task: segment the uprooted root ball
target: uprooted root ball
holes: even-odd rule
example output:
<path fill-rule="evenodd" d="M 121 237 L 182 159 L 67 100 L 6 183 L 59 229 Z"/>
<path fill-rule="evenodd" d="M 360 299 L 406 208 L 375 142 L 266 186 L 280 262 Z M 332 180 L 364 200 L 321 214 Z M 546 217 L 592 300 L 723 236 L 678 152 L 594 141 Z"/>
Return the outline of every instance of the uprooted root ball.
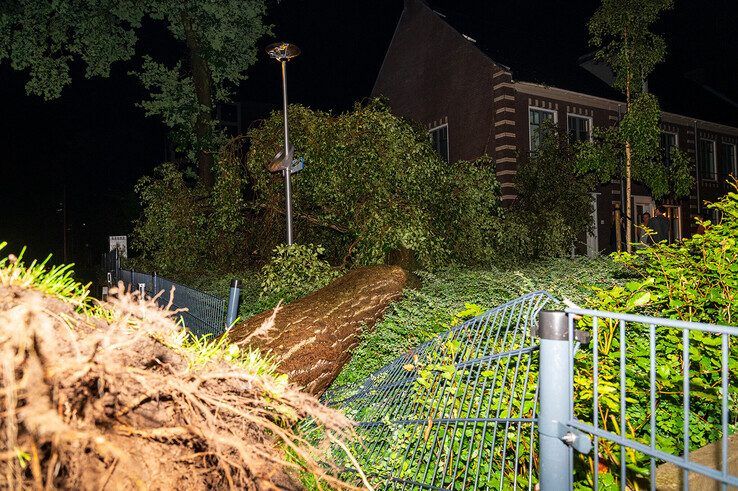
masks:
<path fill-rule="evenodd" d="M 296 422 L 307 417 L 317 422 L 332 438 L 350 435 L 348 420 L 320 405 L 316 400 L 284 385 L 278 378 L 252 374 L 223 361 L 192 363 L 191 355 L 176 346 L 178 328 L 169 313 L 124 294 L 102 307 L 98 316 L 83 315 L 71 305 L 36 291 L 15 286 L 0 286 L 0 441 L 0 488 L 131 489 L 300 489 L 299 472 L 307 470 L 337 488 L 343 485 L 321 469 L 317 450 L 292 430 Z M 287 463 L 285 452 L 294 456 Z"/>

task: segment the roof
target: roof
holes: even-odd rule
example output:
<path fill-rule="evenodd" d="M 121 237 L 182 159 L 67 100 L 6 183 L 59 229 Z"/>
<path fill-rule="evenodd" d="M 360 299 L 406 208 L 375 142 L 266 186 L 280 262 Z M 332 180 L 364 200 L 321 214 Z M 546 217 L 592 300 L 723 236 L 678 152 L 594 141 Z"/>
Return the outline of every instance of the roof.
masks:
<path fill-rule="evenodd" d="M 422 2 L 444 21 L 475 45 L 495 63 L 510 68 L 514 80 L 546 85 L 618 101 L 625 100 L 621 93 L 581 66 L 581 62 L 591 57 L 593 49 L 589 46 L 586 24 L 597 4 L 583 0 L 554 0 L 543 2 L 532 0 L 500 0 L 463 4 L 455 0 L 411 0 Z M 678 53 L 686 53 L 678 35 L 666 42 L 675 45 L 675 53 L 657 67 L 649 79 L 649 90 L 659 98 L 663 110 L 691 117 L 738 127 L 738 88 L 729 81 L 738 79 L 738 69 L 712 66 L 709 60 L 703 58 L 698 69 L 677 58 Z"/>

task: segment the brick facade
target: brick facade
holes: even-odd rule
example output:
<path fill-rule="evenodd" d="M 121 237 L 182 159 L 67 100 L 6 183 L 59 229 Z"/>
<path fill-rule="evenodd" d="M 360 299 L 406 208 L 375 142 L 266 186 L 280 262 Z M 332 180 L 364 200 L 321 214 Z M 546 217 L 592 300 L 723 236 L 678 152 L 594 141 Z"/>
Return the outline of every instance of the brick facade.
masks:
<path fill-rule="evenodd" d="M 510 204 L 515 198 L 514 181 L 518 166 L 530 152 L 529 112 L 532 107 L 555 112 L 558 126 L 563 131 L 567 131 L 567 118 L 570 114 L 591 118 L 593 127 L 606 127 L 617 123 L 625 109 L 624 102 L 542 85 L 515 80 L 515 69 L 496 64 L 470 40 L 455 30 L 420 0 L 405 0 L 405 6 L 373 90 L 373 96 L 386 96 L 395 113 L 419 122 L 429 129 L 442 124 L 448 124 L 450 160 L 472 160 L 486 154 L 493 157 L 501 187 L 503 203 Z M 697 141 L 704 138 L 715 142 L 718 173 L 721 143 L 738 144 L 738 128 L 727 126 L 669 113 L 662 113 L 662 131 L 677 134 L 677 145 L 695 161 Z M 677 202 L 667 202 L 679 216 L 681 234 L 684 238 L 692 233 L 694 213 L 704 210 L 703 202 L 716 200 L 730 189 L 723 174 L 713 181 L 704 179 L 695 168 L 694 176 L 696 184 L 689 196 Z M 597 251 L 612 250 L 612 205 L 621 201 L 621 182 L 616 181 L 598 187 L 595 194 L 597 202 Z M 634 182 L 632 194 L 645 203 L 651 193 L 643 186 Z"/>

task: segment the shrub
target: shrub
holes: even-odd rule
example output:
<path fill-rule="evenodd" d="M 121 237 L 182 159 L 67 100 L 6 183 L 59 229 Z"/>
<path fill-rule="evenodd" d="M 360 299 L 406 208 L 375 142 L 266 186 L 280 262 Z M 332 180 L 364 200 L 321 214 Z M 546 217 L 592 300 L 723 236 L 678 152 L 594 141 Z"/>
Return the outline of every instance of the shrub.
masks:
<path fill-rule="evenodd" d="M 610 288 L 596 288 L 588 304 L 591 308 L 619 312 L 634 312 L 683 320 L 735 325 L 738 303 L 738 189 L 733 181 L 734 191 L 710 207 L 722 212 L 723 220 L 719 223 L 702 222 L 706 228 L 704 233 L 671 245 L 664 244 L 616 255 L 615 260 L 633 272 L 637 277 L 623 285 Z M 722 430 L 715 411 L 721 402 L 722 336 L 693 330 L 689 335 L 689 355 L 692 367 L 690 382 L 692 393 L 689 420 L 691 449 L 699 448 L 720 438 Z M 657 384 L 657 448 L 677 454 L 682 453 L 683 397 L 682 389 L 683 341 L 682 330 L 659 328 L 656 334 Z M 643 342 L 649 335 L 648 325 L 629 324 L 626 334 L 626 368 L 628 399 L 626 414 L 632 425 L 628 429 L 628 436 L 649 444 L 648 407 L 651 387 L 648 378 L 641 375 L 648 369 L 650 352 Z M 617 433 L 619 428 L 612 423 L 620 417 L 617 390 L 610 390 L 618 380 L 620 347 L 617 322 L 600 321 L 599 328 L 601 422 L 606 428 Z M 592 370 L 591 353 L 583 352 L 577 364 L 583 386 L 576 411 L 583 418 L 592 418 L 592 389 L 584 375 Z M 629 482 L 648 475 L 648 460 L 642 454 L 629 453 Z M 729 381 L 730 412 L 734 415 L 731 424 L 734 432 L 738 407 L 738 384 L 732 376 Z M 615 466 L 618 458 L 616 447 L 608 442 L 602 442 L 603 463 Z M 734 374 L 738 369 L 738 344 L 730 340 L 729 371 Z M 591 318 L 580 321 L 583 328 L 591 329 Z"/>
<path fill-rule="evenodd" d="M 273 257 L 262 269 L 262 277 L 261 281 L 262 291 L 266 296 L 282 296 L 288 299 L 304 295 L 323 287 L 340 274 L 340 271 L 333 269 L 328 262 L 319 257 L 325 252 L 323 246 L 293 244 L 279 246 L 275 249 Z"/>
<path fill-rule="evenodd" d="M 133 263 L 134 268 L 151 271 L 155 270 L 161 274 L 183 282 L 193 282 L 205 275 L 215 276 L 242 269 L 249 259 L 246 246 L 246 213 L 243 196 L 243 185 L 239 159 L 231 152 L 223 151 L 216 168 L 216 182 L 212 188 L 203 185 L 196 179 L 193 169 L 181 169 L 173 163 L 166 163 L 156 169 L 153 176 L 146 176 L 139 180 L 136 190 L 140 197 L 143 210 L 141 217 L 136 221 L 132 237 L 132 247 L 137 256 Z"/>
<path fill-rule="evenodd" d="M 565 133 L 560 132 L 556 126 L 550 125 L 540 130 L 540 142 L 536 152 L 522 159 L 515 178 L 517 197 L 506 214 L 496 240 L 503 254 L 501 259 L 516 260 L 529 260 L 538 258 L 562 256 L 569 254 L 572 246 L 584 237 L 591 227 L 592 206 L 590 193 L 595 184 L 591 176 L 578 176 L 574 165 L 575 153 Z"/>

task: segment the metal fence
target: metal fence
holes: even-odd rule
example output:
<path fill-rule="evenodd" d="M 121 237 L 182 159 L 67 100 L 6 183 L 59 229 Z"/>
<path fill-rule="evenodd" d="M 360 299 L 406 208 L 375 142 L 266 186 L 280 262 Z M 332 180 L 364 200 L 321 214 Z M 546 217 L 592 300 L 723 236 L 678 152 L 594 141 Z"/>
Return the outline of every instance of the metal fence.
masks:
<path fill-rule="evenodd" d="M 729 434 L 736 429 L 738 353 L 735 338 L 738 328 L 577 309 L 562 312 L 542 310 L 556 303 L 546 292 L 536 292 L 507 303 L 446 332 L 400 357 L 359 384 L 331 389 L 324 397 L 325 403 L 342 410 L 356 421 L 360 442 L 352 451 L 368 481 L 377 489 L 471 490 L 476 489 L 638 489 L 705 489 L 734 489 L 738 482 L 729 454 Z M 359 481 L 360 472 L 345 453 L 335 448 L 330 458 L 345 471 L 344 478 Z M 712 448 L 696 450 L 712 441 Z"/>
<path fill-rule="evenodd" d="M 566 360 L 557 373 L 566 372 L 566 393 L 559 391 L 558 397 L 567 399 L 569 438 L 594 438 L 594 450 L 591 456 L 572 463 L 572 454 L 568 455 L 570 471 L 558 482 L 569 487 L 579 481 L 594 489 L 722 489 L 738 489 L 738 455 L 730 456 L 729 434 L 735 433 L 738 413 L 738 328 L 626 314 L 572 308 L 563 313 L 550 314 L 556 332 L 564 331 L 564 341 L 547 340 L 549 353 L 544 352 L 544 339 L 541 345 L 541 365 L 547 355 Z M 587 349 L 575 350 L 575 328 L 578 324 L 591 330 L 592 341 Z M 559 440 L 551 451 L 565 449 Z M 541 398 L 541 426 L 545 403 Z M 732 448 L 738 447 L 738 440 L 734 436 Z"/>
<path fill-rule="evenodd" d="M 128 290 L 140 292 L 147 297 L 156 298 L 158 304 L 162 307 L 168 307 L 173 310 L 180 310 L 178 317 L 188 329 L 198 336 L 206 335 L 219 336 L 225 332 L 236 321 L 240 288 L 237 280 L 231 283 L 230 299 L 223 299 L 201 291 L 172 281 L 160 276 L 120 268 L 120 262 L 116 251 L 112 251 L 104 256 L 104 265 L 108 268 L 108 280 L 114 285 L 120 280 Z"/>
<path fill-rule="evenodd" d="M 380 486 L 413 489 L 502 489 L 508 486 L 531 489 L 535 482 L 537 435 L 535 430 L 537 398 L 538 344 L 530 334 L 538 313 L 552 298 L 543 291 L 514 300 L 456 327 L 402 356 L 358 385 L 334 389 L 324 399 L 331 406 L 340 408 L 356 421 L 363 446 L 357 450 L 364 471 Z"/>

